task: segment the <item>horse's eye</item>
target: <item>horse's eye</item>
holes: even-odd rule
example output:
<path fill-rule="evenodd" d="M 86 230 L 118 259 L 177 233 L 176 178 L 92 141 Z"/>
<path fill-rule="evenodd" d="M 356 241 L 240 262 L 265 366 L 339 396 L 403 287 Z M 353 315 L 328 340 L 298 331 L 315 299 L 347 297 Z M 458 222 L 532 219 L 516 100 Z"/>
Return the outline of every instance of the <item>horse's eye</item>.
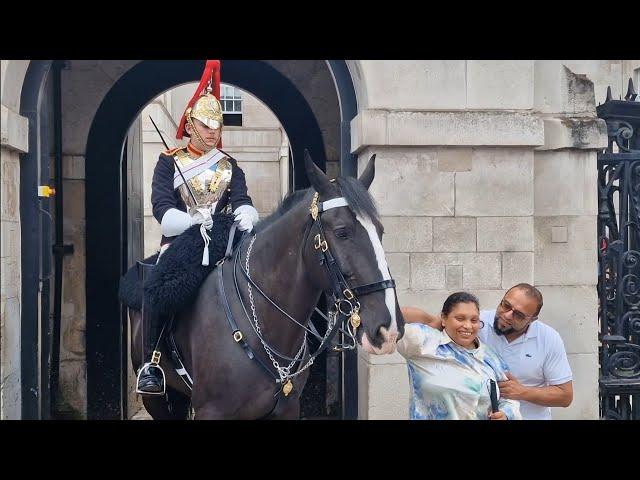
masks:
<path fill-rule="evenodd" d="M 349 235 L 347 228 L 338 228 L 334 230 L 334 234 L 339 238 L 347 238 Z"/>

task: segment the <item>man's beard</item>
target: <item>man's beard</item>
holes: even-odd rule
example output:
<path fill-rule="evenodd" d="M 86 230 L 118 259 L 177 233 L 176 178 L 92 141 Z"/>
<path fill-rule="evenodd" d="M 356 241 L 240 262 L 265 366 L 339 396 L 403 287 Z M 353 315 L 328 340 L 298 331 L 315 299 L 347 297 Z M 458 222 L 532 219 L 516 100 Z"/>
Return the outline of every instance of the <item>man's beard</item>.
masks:
<path fill-rule="evenodd" d="M 498 326 L 498 321 L 499 317 L 497 313 L 494 318 L 493 327 L 497 335 L 501 336 L 509 334 L 515 332 L 515 330 L 512 326 L 504 330 L 500 330 Z"/>

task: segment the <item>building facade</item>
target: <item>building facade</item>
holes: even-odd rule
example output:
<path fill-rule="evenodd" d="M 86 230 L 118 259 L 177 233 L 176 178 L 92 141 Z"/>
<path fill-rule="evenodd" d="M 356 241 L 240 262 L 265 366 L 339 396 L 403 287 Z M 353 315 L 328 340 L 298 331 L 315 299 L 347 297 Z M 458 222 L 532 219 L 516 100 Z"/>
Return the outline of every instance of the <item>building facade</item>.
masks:
<path fill-rule="evenodd" d="M 256 124 L 225 129 L 224 142 L 247 170 L 249 187 L 261 214 L 268 214 L 288 189 L 305 187 L 300 152 L 308 147 L 330 175 L 358 173 L 371 154 L 376 153 L 376 178 L 371 188 L 387 232 L 383 241 L 401 305 L 414 305 L 436 313 L 449 293 L 463 288 L 479 295 L 482 307 L 495 308 L 505 289 L 519 281 L 538 285 L 546 300 L 541 319 L 560 331 L 574 375 L 574 402 L 568 409 L 554 409 L 554 419 L 594 419 L 598 417 L 597 182 L 596 152 L 607 145 L 606 126 L 595 111 L 610 85 L 614 98 L 624 94 L 629 77 L 640 84 L 640 60 L 543 61 L 539 60 L 371 61 L 229 61 L 223 64 L 222 81 L 247 91 L 247 109 L 254 101 Z M 147 183 L 150 177 L 148 162 L 162 147 L 141 111 L 151 112 L 168 136 L 185 99 L 165 91 L 198 79 L 202 62 L 90 61 L 45 62 L 2 60 L 1 209 L 2 216 L 1 353 L 2 361 L 1 418 L 40 418 L 50 402 L 63 417 L 93 419 L 92 406 L 98 404 L 104 382 L 119 382 L 108 369 L 100 382 L 92 364 L 100 367 L 106 342 L 118 337 L 120 307 L 112 297 L 122 259 L 150 252 L 120 249 L 135 228 L 145 231 L 144 239 L 155 236 L 146 198 L 131 185 Z M 399 355 L 375 356 L 357 352 L 358 419 L 408 418 L 408 384 L 406 367 Z M 37 197 L 37 186 L 53 184 L 57 176 L 63 204 L 55 206 L 56 197 Z M 129 223 L 123 223 L 122 205 L 129 209 Z M 146 159 L 135 169 L 132 158 Z M 60 286 L 55 282 L 57 265 L 61 275 Z M 54 370 L 53 384 L 45 373 Z M 52 245 L 58 259 L 51 258 Z"/>

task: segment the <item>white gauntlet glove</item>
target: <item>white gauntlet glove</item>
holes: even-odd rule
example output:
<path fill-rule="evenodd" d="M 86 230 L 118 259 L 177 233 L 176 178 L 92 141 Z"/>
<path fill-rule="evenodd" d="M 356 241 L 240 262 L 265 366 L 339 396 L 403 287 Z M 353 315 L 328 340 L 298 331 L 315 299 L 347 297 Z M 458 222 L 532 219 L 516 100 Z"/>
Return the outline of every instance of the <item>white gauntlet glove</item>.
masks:
<path fill-rule="evenodd" d="M 196 207 L 188 209 L 191 216 L 191 225 L 203 224 L 207 230 L 210 230 L 213 224 L 211 212 L 208 207 Z"/>
<path fill-rule="evenodd" d="M 238 230 L 251 232 L 255 223 L 259 220 L 258 211 L 252 206 L 247 204 L 239 206 L 234 212 L 235 220 L 239 222 Z"/>
<path fill-rule="evenodd" d="M 194 225 L 200 224 L 200 233 L 204 242 L 203 255 L 201 264 L 205 266 L 209 265 L 209 244 L 211 239 L 206 230 L 211 230 L 213 223 L 210 207 L 194 207 L 189 209 L 189 214 L 191 217 L 191 224 Z"/>

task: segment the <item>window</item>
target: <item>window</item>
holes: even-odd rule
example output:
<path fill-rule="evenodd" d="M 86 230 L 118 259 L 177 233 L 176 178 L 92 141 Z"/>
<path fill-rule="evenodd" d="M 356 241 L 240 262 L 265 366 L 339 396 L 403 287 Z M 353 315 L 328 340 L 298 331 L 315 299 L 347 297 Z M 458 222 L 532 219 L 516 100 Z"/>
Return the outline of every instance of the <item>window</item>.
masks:
<path fill-rule="evenodd" d="M 222 84 L 221 87 L 221 96 L 220 98 L 223 110 L 223 113 L 242 113 L 242 94 L 240 89 L 228 85 Z"/>
<path fill-rule="evenodd" d="M 225 125 L 236 126 L 242 126 L 242 94 L 241 90 L 232 86 L 224 84 L 221 84 L 221 95 L 220 100 L 222 107 L 224 120 L 223 120 Z"/>

